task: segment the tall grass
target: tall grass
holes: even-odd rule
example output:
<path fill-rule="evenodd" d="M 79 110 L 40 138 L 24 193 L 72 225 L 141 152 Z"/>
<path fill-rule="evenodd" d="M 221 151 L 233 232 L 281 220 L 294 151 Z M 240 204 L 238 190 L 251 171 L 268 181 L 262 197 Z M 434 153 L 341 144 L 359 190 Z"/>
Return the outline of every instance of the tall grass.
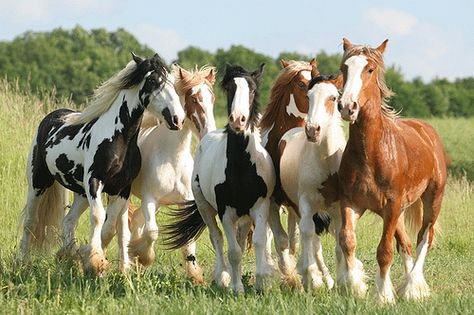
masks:
<path fill-rule="evenodd" d="M 77 265 L 56 262 L 53 255 L 36 255 L 31 266 L 18 268 L 14 263 L 18 242 L 16 231 L 20 210 L 24 205 L 26 194 L 25 163 L 31 140 L 39 122 L 46 112 L 58 107 L 72 107 L 67 101 L 57 102 L 52 95 L 40 98 L 18 90 L 16 86 L 0 80 L 0 223 L 0 313 L 8 314 L 91 313 L 142 314 L 146 313 L 179 314 L 257 313 L 266 314 L 284 313 L 361 314 L 371 313 L 390 314 L 466 314 L 474 312 L 474 231 L 473 226 L 474 184 L 456 170 L 449 179 L 440 219 L 443 233 L 426 260 L 425 274 L 433 295 L 428 301 L 421 303 L 399 301 L 395 306 L 377 307 L 373 294 L 376 265 L 376 251 L 381 231 L 381 220 L 374 215 L 367 214 L 361 219 L 357 229 L 358 245 L 357 254 L 364 264 L 369 278 L 370 294 L 367 299 L 355 299 L 336 292 L 321 290 L 311 293 L 281 289 L 276 282 L 274 287 L 264 294 L 259 294 L 253 290 L 254 254 L 250 252 L 244 256 L 244 282 L 248 293 L 239 297 L 218 289 L 212 283 L 202 286 L 196 286 L 185 280 L 179 252 L 167 252 L 158 247 L 155 265 L 145 270 L 134 270 L 125 275 L 119 274 L 114 268 L 102 278 L 96 279 L 84 276 Z M 474 151 L 470 129 L 474 119 L 433 119 L 433 123 L 443 138 L 454 164 L 463 169 L 466 160 L 472 162 L 469 153 Z M 206 279 L 210 282 L 214 256 L 207 234 L 198 240 L 198 258 L 204 268 Z M 323 236 L 325 258 L 331 270 L 335 271 L 334 240 L 329 236 Z M 79 241 L 83 243 L 87 241 L 89 224 L 87 212 L 81 219 L 78 235 Z M 391 277 L 395 285 L 399 284 L 402 273 L 401 260 L 396 255 Z M 107 254 L 112 263 L 116 260 L 116 246 L 112 245 Z M 166 219 L 162 214 L 158 214 L 159 223 Z M 219 125 L 223 125 L 225 119 L 219 118 Z"/>

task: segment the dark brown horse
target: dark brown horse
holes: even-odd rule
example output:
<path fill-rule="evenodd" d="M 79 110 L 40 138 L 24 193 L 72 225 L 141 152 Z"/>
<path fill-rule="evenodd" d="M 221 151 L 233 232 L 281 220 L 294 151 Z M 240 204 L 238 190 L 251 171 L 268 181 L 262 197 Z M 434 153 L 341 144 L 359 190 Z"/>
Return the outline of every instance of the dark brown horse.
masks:
<path fill-rule="evenodd" d="M 383 230 L 382 237 L 377 249 L 377 259 L 379 268 L 376 278 L 378 300 L 382 303 L 395 301 L 389 273 L 393 258 L 393 240 L 395 235 L 398 244 L 397 248 L 405 265 L 406 276 L 398 291 L 399 296 L 408 299 L 423 299 L 429 295 L 429 288 L 423 276 L 423 264 L 434 237 L 434 227 L 439 214 L 447 177 L 445 152 L 439 137 L 431 126 L 421 121 L 413 119 L 401 119 L 385 102 L 393 93 L 385 86 L 383 54 L 388 40 L 375 49 L 360 45 L 353 45 L 345 38 L 343 42 L 344 52 L 340 67 L 344 77 L 344 87 L 339 106 L 343 119 L 350 122 L 348 142 L 343 155 L 339 172 L 342 225 L 339 234 L 339 242 L 344 258 L 338 261 L 338 284 L 346 285 L 355 293 L 361 295 L 365 294 L 366 288 L 361 262 L 355 258 L 355 224 L 367 208 L 383 217 Z M 409 212 L 420 219 L 418 227 L 417 257 L 413 265 L 411 243 L 404 229 L 403 217 L 408 218 Z"/>

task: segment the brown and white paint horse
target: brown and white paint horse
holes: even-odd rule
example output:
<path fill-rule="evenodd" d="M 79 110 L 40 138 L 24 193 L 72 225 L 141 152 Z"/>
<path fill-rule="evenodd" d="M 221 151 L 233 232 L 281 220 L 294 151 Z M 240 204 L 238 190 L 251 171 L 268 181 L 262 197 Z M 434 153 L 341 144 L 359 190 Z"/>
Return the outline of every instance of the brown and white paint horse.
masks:
<path fill-rule="evenodd" d="M 279 178 L 279 169 L 280 153 L 278 147 L 279 142 L 284 134 L 289 130 L 296 127 L 304 127 L 306 117 L 308 110 L 308 101 L 307 97 L 308 85 L 312 77 L 319 75 L 317 68 L 317 63 L 314 58 L 309 62 L 292 60 L 288 61 L 281 59 L 282 68 L 272 87 L 270 95 L 270 100 L 260 121 L 260 126 L 262 134 L 262 143 L 270 155 L 275 167 L 277 181 L 274 194 L 272 199 L 269 217 L 270 226 L 275 236 L 275 241 L 279 262 L 280 269 L 290 283 L 297 281 L 294 263 L 289 254 L 295 255 L 297 241 L 296 216 L 290 211 L 288 217 L 288 229 L 289 237 L 281 225 L 279 211 L 279 207 L 285 202 L 286 198 L 282 193 Z"/>
<path fill-rule="evenodd" d="M 198 70 L 188 71 L 174 64 L 172 71 L 175 79 L 174 85 L 186 115 L 183 128 L 179 131 L 168 131 L 163 124 L 153 124 L 153 120 L 142 126 L 138 138 L 138 144 L 142 157 L 142 164 L 140 172 L 132 185 L 132 193 L 141 199 L 140 211 L 133 212 L 133 217 L 131 226 L 132 234 L 130 245 L 130 257 L 137 257 L 139 262 L 144 265 L 150 265 L 155 259 L 154 244 L 158 236 L 158 228 L 155 217 L 156 212 L 160 206 L 178 204 L 194 199 L 191 186 L 193 166 L 194 162 L 191 150 L 191 142 L 193 132 L 200 139 L 207 133 L 216 129 L 213 108 L 215 100 L 213 89 L 216 72 L 214 67 L 205 66 Z M 196 243 L 192 240 L 181 249 L 187 276 L 199 283 L 203 282 L 202 272 L 196 260 Z"/>
<path fill-rule="evenodd" d="M 393 258 L 393 237 L 397 238 L 397 248 L 404 260 L 406 273 L 405 278 L 398 291 L 399 297 L 419 300 L 429 296 L 429 288 L 423 276 L 423 264 L 434 237 L 435 226 L 440 210 L 447 176 L 445 151 L 439 137 L 431 126 L 421 121 L 413 119 L 402 119 L 384 102 L 391 94 L 384 81 L 384 69 L 383 54 L 386 48 L 387 40 L 375 49 L 360 45 L 352 45 L 348 39 L 343 40 L 344 54 L 340 66 L 344 77 L 344 87 L 339 106 L 343 119 L 350 121 L 349 138 L 342 158 L 339 174 L 342 225 L 339 234 L 339 241 L 344 257 L 338 269 L 342 271 L 338 276 L 338 283 L 347 286 L 359 295 L 365 294 L 366 288 L 361 262 L 355 258 L 356 239 L 355 234 L 355 225 L 366 209 L 370 209 L 383 218 L 383 234 L 377 249 L 377 259 L 379 267 L 376 278 L 378 300 L 382 303 L 395 301 L 390 278 L 390 269 Z M 422 219 L 418 227 L 417 256 L 414 265 L 411 257 L 412 251 L 410 240 L 405 232 L 402 218 L 408 216 L 407 209 L 414 204 L 422 204 L 424 208 L 412 207 Z"/>
<path fill-rule="evenodd" d="M 337 110 L 337 100 L 342 83 L 342 74 L 336 77 L 319 76 L 311 80 L 308 93 L 309 103 L 309 110 L 305 128 L 293 128 L 285 134 L 280 142 L 281 159 L 280 164 L 280 180 L 285 194 L 293 204 L 292 208 L 299 213 L 302 250 L 299 267 L 303 280 L 303 285 L 308 289 L 316 288 L 323 285 L 323 278 L 329 288 L 333 286 L 334 282 L 327 267 L 324 262 L 319 236 L 315 233 L 315 225 L 312 216 L 321 211 L 327 211 L 331 213 L 331 222 L 339 222 L 338 183 L 337 174 L 346 142 L 340 114 Z"/>

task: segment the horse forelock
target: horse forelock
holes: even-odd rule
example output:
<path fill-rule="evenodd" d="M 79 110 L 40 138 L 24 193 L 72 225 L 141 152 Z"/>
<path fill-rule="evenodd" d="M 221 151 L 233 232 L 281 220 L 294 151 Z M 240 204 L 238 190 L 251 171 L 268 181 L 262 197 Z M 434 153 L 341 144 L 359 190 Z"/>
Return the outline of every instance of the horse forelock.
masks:
<path fill-rule="evenodd" d="M 194 87 L 202 84 L 206 84 L 209 88 L 212 94 L 213 92 L 213 85 L 207 78 L 208 74 L 212 71 L 216 72 L 215 67 L 206 65 L 198 69 L 193 70 L 189 71 L 189 75 L 182 78 L 179 72 L 179 68 L 176 66 L 172 68 L 172 73 L 175 79 L 174 86 L 178 95 L 183 97 L 190 89 Z"/>
<path fill-rule="evenodd" d="M 367 45 L 353 45 L 346 50 L 343 55 L 341 62 L 341 64 L 344 64 L 346 60 L 353 56 L 362 55 L 366 56 L 370 60 L 376 64 L 377 68 L 376 75 L 377 75 L 376 79 L 377 85 L 381 93 L 381 106 L 382 114 L 386 117 L 390 119 L 398 119 L 400 112 L 391 107 L 387 103 L 394 93 L 386 84 L 385 79 L 385 66 L 383 58 L 383 54 L 377 50 Z"/>
<path fill-rule="evenodd" d="M 109 79 L 102 83 L 94 92 L 91 103 L 80 115 L 76 115 L 70 118 L 68 122 L 72 124 L 81 124 L 86 123 L 100 116 L 110 109 L 121 90 L 130 88 L 138 84 L 145 79 L 146 74 L 152 71 L 156 72 L 164 81 L 166 81 L 168 71 L 162 59 L 157 55 L 149 59 L 146 59 L 138 65 L 135 61 L 131 61 L 121 70 Z"/>
<path fill-rule="evenodd" d="M 286 112 L 285 108 L 287 104 L 282 101 L 284 96 L 288 93 L 289 83 L 302 71 L 312 71 L 312 65 L 308 62 L 302 61 L 298 61 L 290 60 L 288 62 L 288 66 L 283 68 L 280 72 L 275 81 L 271 89 L 269 102 L 266 108 L 260 121 L 260 128 L 265 129 L 270 128 L 277 118 L 280 112 Z"/>

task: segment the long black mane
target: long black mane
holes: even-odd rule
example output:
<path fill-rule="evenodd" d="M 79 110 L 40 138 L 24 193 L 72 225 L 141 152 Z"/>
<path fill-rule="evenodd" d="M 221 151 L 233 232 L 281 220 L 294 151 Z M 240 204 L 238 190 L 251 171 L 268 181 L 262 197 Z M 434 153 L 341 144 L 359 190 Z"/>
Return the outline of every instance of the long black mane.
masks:
<path fill-rule="evenodd" d="M 250 86 L 252 81 L 255 86 L 253 102 L 250 106 L 250 112 L 248 121 L 247 126 L 253 132 L 258 125 L 259 119 L 260 118 L 259 111 L 260 104 L 259 99 L 260 94 L 261 74 L 264 64 L 261 65 L 260 68 L 253 72 L 251 72 L 239 65 L 233 65 L 227 64 L 224 76 L 221 83 L 221 87 L 227 96 L 227 103 L 228 115 L 230 115 L 232 100 L 234 96 L 232 89 L 232 83 L 234 78 L 238 77 L 242 77 L 246 79 Z M 227 133 L 230 129 L 228 123 L 225 128 Z"/>

